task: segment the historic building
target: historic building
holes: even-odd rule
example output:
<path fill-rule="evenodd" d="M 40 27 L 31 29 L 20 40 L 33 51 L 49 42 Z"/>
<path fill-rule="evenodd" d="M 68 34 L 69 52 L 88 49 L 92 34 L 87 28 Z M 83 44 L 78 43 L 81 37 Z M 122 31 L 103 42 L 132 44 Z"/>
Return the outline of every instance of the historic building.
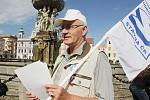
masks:
<path fill-rule="evenodd" d="M 86 37 L 86 41 L 93 47 L 94 46 L 94 42 L 93 38 L 88 37 L 87 39 Z"/>
<path fill-rule="evenodd" d="M 0 58 L 4 58 L 9 59 L 17 57 L 16 56 L 16 49 L 17 37 L 16 36 L 8 35 L 0 35 Z"/>
<path fill-rule="evenodd" d="M 2 38 L 0 38 L 0 58 L 4 57 L 3 56 L 4 46 L 5 40 Z"/>
<path fill-rule="evenodd" d="M 33 43 L 29 37 L 28 39 L 25 35 L 23 28 L 21 27 L 18 34 L 17 35 L 18 39 L 17 40 L 17 49 L 16 53 L 17 51 L 16 58 L 19 59 L 32 59 L 33 54 L 32 51 L 33 47 Z"/>
<path fill-rule="evenodd" d="M 116 64 L 120 63 L 119 62 L 118 58 L 114 49 L 113 48 L 110 40 L 109 37 L 108 37 L 106 41 L 106 44 L 99 46 L 99 50 L 102 51 L 104 51 L 108 57 L 108 59 L 109 59 L 111 63 Z"/>

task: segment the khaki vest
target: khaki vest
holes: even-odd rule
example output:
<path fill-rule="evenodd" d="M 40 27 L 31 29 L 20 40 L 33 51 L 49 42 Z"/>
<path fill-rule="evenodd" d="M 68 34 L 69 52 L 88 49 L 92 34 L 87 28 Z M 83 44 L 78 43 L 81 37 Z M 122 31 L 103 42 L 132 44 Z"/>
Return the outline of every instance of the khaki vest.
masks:
<path fill-rule="evenodd" d="M 78 72 L 72 76 L 69 83 L 65 84 L 64 88 L 70 93 L 76 95 L 84 97 L 94 97 L 94 70 L 95 72 L 94 68 L 95 69 L 99 51 L 98 50 L 94 52 L 85 62 Z M 59 57 L 56 61 L 55 66 L 58 66 L 61 61 L 62 61 L 63 57 L 64 56 L 59 56 Z M 67 64 L 74 64 L 79 63 L 79 60 L 74 60 L 69 63 Z M 57 71 L 58 67 L 56 70 L 55 69 L 53 74 L 55 75 L 55 71 Z"/>

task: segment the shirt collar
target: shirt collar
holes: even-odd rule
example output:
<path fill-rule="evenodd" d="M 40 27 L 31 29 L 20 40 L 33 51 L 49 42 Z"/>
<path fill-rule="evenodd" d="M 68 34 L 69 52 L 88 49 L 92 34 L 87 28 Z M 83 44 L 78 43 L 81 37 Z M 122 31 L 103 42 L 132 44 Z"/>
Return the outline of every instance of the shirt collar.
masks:
<path fill-rule="evenodd" d="M 77 56 L 75 55 L 79 56 L 82 55 L 84 49 L 83 48 L 86 43 L 86 41 L 82 42 L 83 43 L 79 46 L 80 47 L 76 49 L 74 53 L 70 54 L 69 53 L 69 46 L 64 53 L 61 55 L 66 57 L 67 58 L 68 58 L 72 56 Z"/>

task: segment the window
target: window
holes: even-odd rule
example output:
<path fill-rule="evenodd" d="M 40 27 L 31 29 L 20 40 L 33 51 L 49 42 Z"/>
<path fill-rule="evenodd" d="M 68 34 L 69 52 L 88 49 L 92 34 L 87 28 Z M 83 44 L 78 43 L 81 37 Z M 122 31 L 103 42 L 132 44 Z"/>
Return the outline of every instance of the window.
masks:
<path fill-rule="evenodd" d="M 18 53 L 20 53 L 20 49 L 18 49 Z"/>
<path fill-rule="evenodd" d="M 19 34 L 19 38 L 21 38 L 21 34 Z"/>
<path fill-rule="evenodd" d="M 29 52 L 30 54 L 32 50 L 30 48 Z"/>
<path fill-rule="evenodd" d="M 26 59 L 27 57 L 27 55 L 23 55 L 23 59 Z"/>
<path fill-rule="evenodd" d="M 108 53 L 108 57 L 112 56 L 110 55 L 112 54 Z"/>
<path fill-rule="evenodd" d="M 111 44 L 110 40 L 109 43 L 110 44 Z"/>
<path fill-rule="evenodd" d="M 29 46 L 31 47 L 32 46 L 32 42 L 29 42 Z"/>

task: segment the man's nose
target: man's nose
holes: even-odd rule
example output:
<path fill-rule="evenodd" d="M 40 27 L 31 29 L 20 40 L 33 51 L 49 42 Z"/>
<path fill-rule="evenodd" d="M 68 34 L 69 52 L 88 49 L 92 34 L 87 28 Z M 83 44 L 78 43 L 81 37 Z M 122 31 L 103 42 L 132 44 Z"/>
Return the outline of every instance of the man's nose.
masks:
<path fill-rule="evenodd" d="M 64 33 L 68 33 L 68 29 L 66 29 L 64 28 L 62 32 L 64 35 Z"/>
<path fill-rule="evenodd" d="M 62 34 L 63 36 L 67 34 L 68 34 L 69 31 L 67 29 L 63 29 Z"/>

